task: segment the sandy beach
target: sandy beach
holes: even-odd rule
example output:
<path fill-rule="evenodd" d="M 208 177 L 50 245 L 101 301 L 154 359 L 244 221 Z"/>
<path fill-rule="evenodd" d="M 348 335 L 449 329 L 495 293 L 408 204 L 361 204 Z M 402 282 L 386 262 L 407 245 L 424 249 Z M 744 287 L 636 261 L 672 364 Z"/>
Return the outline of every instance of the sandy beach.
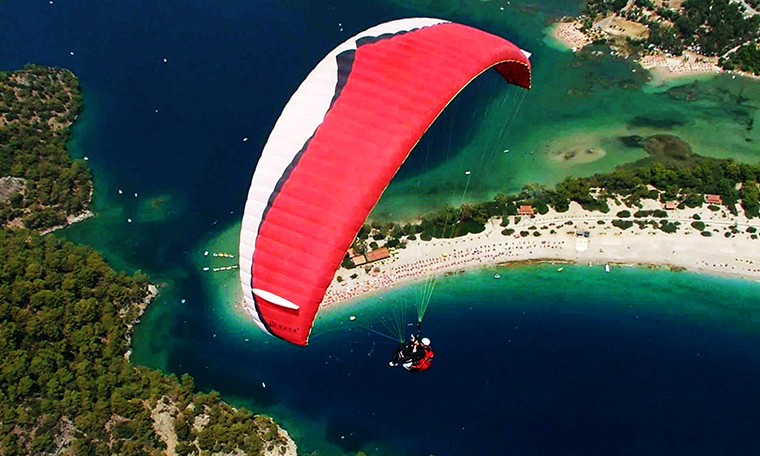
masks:
<path fill-rule="evenodd" d="M 554 25 L 551 31 L 552 37 L 565 46 L 575 52 L 581 49 L 585 46 L 591 43 L 591 41 L 581 30 L 582 24 L 578 21 L 574 21 L 570 22 L 560 22 Z"/>
<path fill-rule="evenodd" d="M 644 69 L 649 70 L 652 75 L 652 83 L 655 84 L 671 79 L 693 76 L 721 74 L 724 70 L 717 65 L 717 58 L 709 58 L 686 52 L 683 55 L 678 57 L 666 56 L 657 54 L 644 56 L 638 62 Z"/>
<path fill-rule="evenodd" d="M 660 52 L 641 57 L 638 61 L 642 68 L 651 72 L 653 84 L 658 85 L 668 80 L 693 76 L 720 74 L 724 70 L 718 66 L 718 58 L 703 56 L 686 50 L 681 56 L 666 55 Z M 592 42 L 592 38 L 581 30 L 582 25 L 578 20 L 569 22 L 560 22 L 554 25 L 550 32 L 552 37 L 565 47 L 575 52 L 580 50 Z M 609 16 L 594 24 L 593 32 L 609 38 L 631 36 L 639 38 L 647 33 L 646 28 L 642 25 L 613 16 Z"/>
<path fill-rule="evenodd" d="M 608 264 L 613 268 L 619 265 L 647 265 L 741 277 L 760 281 L 760 239 L 752 239 L 747 227 L 760 228 L 760 219 L 748 220 L 741 212 L 735 217 L 725 209 L 713 211 L 706 204 L 699 208 L 668 211 L 668 221 L 682 223 L 676 233 L 667 233 L 649 226 L 642 230 L 635 224 L 626 231 L 611 225 L 620 210 L 629 210 L 632 214 L 639 209 L 610 204 L 610 213 L 588 212 L 573 202 L 569 211 L 562 213 L 551 211 L 544 215 L 523 217 L 517 224 L 513 215 L 507 228 L 515 229 L 514 235 L 502 235 L 501 219 L 495 217 L 489 221 L 484 232 L 453 239 L 410 240 L 406 248 L 397 250 L 392 257 L 372 264 L 369 273 L 362 267 L 349 270 L 339 269 L 322 302 L 324 307 L 399 285 L 464 269 L 532 261 L 565 262 L 603 266 Z M 707 237 L 691 226 L 696 213 L 713 236 Z M 645 199 L 643 210 L 662 209 L 662 203 Z M 736 225 L 738 232 L 727 238 L 724 234 Z M 529 236 L 519 236 L 520 231 L 529 231 Z M 644 220 L 630 217 L 626 220 Z"/>

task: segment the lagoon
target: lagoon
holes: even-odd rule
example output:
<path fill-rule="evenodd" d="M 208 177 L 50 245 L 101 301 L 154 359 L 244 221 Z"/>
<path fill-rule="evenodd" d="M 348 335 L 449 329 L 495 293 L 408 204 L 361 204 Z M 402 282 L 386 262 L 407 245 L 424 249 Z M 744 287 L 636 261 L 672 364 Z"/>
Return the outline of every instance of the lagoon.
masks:
<path fill-rule="evenodd" d="M 643 151 L 623 147 L 618 135 L 670 132 L 688 141 L 696 153 L 756 162 L 760 156 L 758 129 L 746 128 L 759 117 L 760 83 L 722 76 L 693 82 L 690 87 L 650 87 L 630 61 L 617 60 L 601 47 L 579 56 L 557 49 L 544 32 L 552 19 L 579 11 L 578 2 L 414 1 L 319 1 L 196 2 L 10 1 L 0 3 L 0 23 L 5 45 L 0 48 L 0 69 L 14 69 L 28 62 L 71 68 L 81 79 L 86 107 L 75 126 L 70 148 L 75 156 L 88 156 L 95 175 L 95 217 L 55 234 L 99 249 L 117 270 L 142 270 L 165 286 L 135 332 L 133 362 L 175 373 L 190 372 L 201 388 L 219 390 L 227 401 L 271 414 L 294 435 L 301 451 L 333 456 L 363 450 L 371 454 L 683 454 L 742 453 L 758 427 L 756 379 L 760 369 L 757 302 L 758 283 L 643 269 L 602 270 L 570 266 L 561 276 L 551 267 L 508 268 L 496 282 L 490 269 L 441 279 L 425 325 L 437 351 L 435 366 L 424 376 L 410 376 L 386 366 L 392 343 L 349 322 L 352 313 L 360 324 L 378 323 L 397 302 L 408 302 L 415 289 L 406 287 L 323 313 L 310 346 L 303 350 L 263 336 L 236 306 L 236 271 L 205 274 L 205 250 L 235 253 L 240 214 L 257 156 L 282 107 L 308 71 L 332 48 L 350 35 L 382 21 L 415 15 L 445 17 L 496 32 L 533 52 L 534 89 L 526 94 L 519 114 L 503 134 L 505 112 L 496 102 L 514 94 L 489 75 L 475 82 L 440 120 L 403 168 L 374 212 L 377 218 L 406 218 L 463 196 L 464 170 L 474 170 L 467 199 L 486 198 L 498 191 L 517 191 L 528 181 L 551 186 L 568 175 L 590 175 L 642 157 Z M 606 154 L 586 163 L 557 160 L 554 154 L 575 148 L 601 148 Z M 485 147 L 493 148 L 492 166 L 477 168 Z M 683 90 L 697 91 L 697 100 L 687 101 Z M 216 267 L 235 263 L 218 257 Z"/>

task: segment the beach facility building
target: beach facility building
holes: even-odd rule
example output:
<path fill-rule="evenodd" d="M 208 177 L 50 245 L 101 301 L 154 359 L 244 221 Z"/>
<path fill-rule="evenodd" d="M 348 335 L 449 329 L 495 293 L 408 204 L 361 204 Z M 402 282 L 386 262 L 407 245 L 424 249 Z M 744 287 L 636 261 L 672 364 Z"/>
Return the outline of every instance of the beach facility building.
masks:
<path fill-rule="evenodd" d="M 535 215 L 535 211 L 532 205 L 521 205 L 519 209 L 518 210 L 518 215 L 525 216 L 533 216 Z"/>
<path fill-rule="evenodd" d="M 667 210 L 676 210 L 678 206 L 678 202 L 676 201 L 667 201 L 666 203 L 665 201 L 664 208 Z"/>
<path fill-rule="evenodd" d="M 367 262 L 369 263 L 382 260 L 390 257 L 391 255 L 389 251 L 386 247 L 382 247 L 371 251 L 366 254 Z"/>
<path fill-rule="evenodd" d="M 721 196 L 712 194 L 707 194 L 706 193 L 705 198 L 706 203 L 710 204 L 714 204 L 721 205 L 723 204 Z"/>
<path fill-rule="evenodd" d="M 367 263 L 367 258 L 363 255 L 357 255 L 350 257 L 350 258 L 354 265 L 355 266 L 359 266 L 364 264 Z"/>

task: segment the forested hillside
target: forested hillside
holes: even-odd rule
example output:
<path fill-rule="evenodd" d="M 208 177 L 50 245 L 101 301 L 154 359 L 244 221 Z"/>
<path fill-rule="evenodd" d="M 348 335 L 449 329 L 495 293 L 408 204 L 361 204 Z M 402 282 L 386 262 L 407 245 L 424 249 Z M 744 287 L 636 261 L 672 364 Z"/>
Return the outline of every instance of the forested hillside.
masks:
<path fill-rule="evenodd" d="M 133 367 L 126 359 L 128 325 L 139 317 L 141 304 L 148 296 L 147 278 L 139 273 L 131 276 L 113 271 L 96 251 L 49 236 L 41 236 L 33 231 L 2 229 L 0 233 L 0 393 L 0 454 L 5 456 L 52 453 L 63 449 L 66 455 L 130 455 L 163 454 L 168 442 L 181 454 L 197 454 L 202 450 L 231 452 L 237 448 L 251 455 L 286 447 L 288 441 L 270 419 L 232 408 L 221 402 L 217 394 L 194 394 L 192 378 L 184 376 L 182 381 L 149 369 Z"/>
<path fill-rule="evenodd" d="M 30 65 L 21 70 L 13 72 L 0 72 L 0 226 L 10 222 L 17 226 L 39 229 L 65 224 L 66 216 L 79 214 L 85 210 L 89 204 L 92 185 L 89 170 L 84 160 L 72 161 L 64 147 L 70 135 L 70 125 L 76 118 L 82 106 L 78 80 L 70 71 Z"/>
<path fill-rule="evenodd" d="M 84 160 L 71 161 L 65 148 L 70 126 L 82 106 L 77 81 L 71 72 L 28 65 L 24 70 L 10 73 L 0 72 L 0 264 L 0 456 L 31 455 L 187 455 L 192 454 L 295 455 L 295 445 L 270 418 L 235 409 L 222 402 L 218 394 L 195 393 L 192 378 L 184 374 L 180 381 L 174 376 L 130 364 L 127 358 L 130 329 L 157 291 L 140 272 L 130 275 L 114 271 L 96 251 L 35 231 L 66 223 L 66 216 L 83 212 L 90 200 L 91 179 Z"/>

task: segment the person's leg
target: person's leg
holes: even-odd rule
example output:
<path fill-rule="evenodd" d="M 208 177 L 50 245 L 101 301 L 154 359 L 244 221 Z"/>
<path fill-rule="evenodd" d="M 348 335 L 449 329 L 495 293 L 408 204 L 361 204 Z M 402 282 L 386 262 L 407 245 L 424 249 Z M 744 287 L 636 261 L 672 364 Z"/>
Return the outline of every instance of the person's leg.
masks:
<path fill-rule="evenodd" d="M 403 362 L 405 358 L 405 348 L 404 344 L 399 344 L 399 345 L 394 352 L 391 360 L 388 365 L 394 366 L 398 365 L 399 362 Z"/>

